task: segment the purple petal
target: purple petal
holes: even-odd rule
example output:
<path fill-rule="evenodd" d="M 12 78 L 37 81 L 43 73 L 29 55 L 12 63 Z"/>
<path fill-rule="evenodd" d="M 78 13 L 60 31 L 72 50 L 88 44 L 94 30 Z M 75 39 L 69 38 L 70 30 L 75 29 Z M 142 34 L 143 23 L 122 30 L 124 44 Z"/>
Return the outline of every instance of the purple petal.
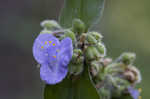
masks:
<path fill-rule="evenodd" d="M 40 73 L 41 79 L 44 81 L 48 84 L 54 84 L 58 83 L 63 80 L 66 76 L 68 71 L 67 65 L 68 65 L 72 57 L 73 51 L 72 40 L 68 37 L 64 39 L 60 42 L 59 41 L 56 37 L 51 34 L 45 33 L 44 34 L 40 34 L 36 39 L 33 46 L 33 54 L 36 60 L 40 65 L 41 63 Z"/>
<path fill-rule="evenodd" d="M 61 50 L 58 56 L 59 56 L 60 60 L 60 65 L 64 67 L 66 67 L 69 63 L 72 58 L 73 52 L 72 40 L 68 37 L 64 39 L 61 41 L 60 51 Z"/>
<path fill-rule="evenodd" d="M 53 70 L 50 68 L 49 68 L 48 64 L 43 64 L 40 69 L 40 73 L 41 79 L 47 83 L 48 84 L 55 84 L 60 82 L 66 77 L 68 70 L 67 69 L 63 69 L 63 72 L 59 72 L 58 69 L 54 70 Z"/>
<path fill-rule="evenodd" d="M 55 50 L 60 50 L 55 52 L 57 53 L 53 53 L 55 51 L 51 52 L 53 51 L 50 51 L 54 49 L 49 49 L 49 52 L 48 53 L 52 55 L 52 54 L 54 55 L 55 54 L 56 57 L 54 58 L 55 57 L 49 56 L 49 58 L 50 60 L 46 63 L 48 63 L 45 67 L 45 63 L 44 66 L 41 67 L 40 76 L 41 74 L 41 79 L 45 81 L 48 84 L 54 84 L 58 83 L 63 80 L 66 76 L 68 71 L 68 68 L 67 67 L 72 57 L 73 51 L 72 40 L 70 38 L 66 38 L 62 40 L 60 45 L 56 48 L 59 48 Z M 46 70 L 44 69 L 49 68 Z M 52 57 L 52 59 L 50 58 Z"/>
<path fill-rule="evenodd" d="M 59 44 L 59 40 L 51 34 L 47 33 L 42 33 L 44 34 L 40 34 L 36 39 L 33 45 L 33 55 L 36 61 L 40 64 L 41 64 L 45 63 L 48 59 L 48 55 L 49 49 L 54 49 L 50 51 L 55 51 L 56 48 L 52 44 L 58 45 Z"/>
<path fill-rule="evenodd" d="M 128 87 L 128 90 L 130 94 L 133 98 L 134 99 L 138 99 L 139 95 L 139 91 L 135 89 L 132 87 Z"/>

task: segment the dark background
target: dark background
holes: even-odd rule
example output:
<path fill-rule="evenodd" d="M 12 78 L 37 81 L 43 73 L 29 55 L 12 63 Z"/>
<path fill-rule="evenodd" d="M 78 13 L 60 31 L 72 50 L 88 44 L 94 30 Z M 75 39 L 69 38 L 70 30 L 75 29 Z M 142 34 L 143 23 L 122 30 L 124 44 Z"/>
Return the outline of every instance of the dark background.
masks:
<path fill-rule="evenodd" d="M 0 99 L 42 99 L 43 84 L 40 79 L 39 75 L 39 71 L 36 66 L 37 64 L 32 55 L 32 45 L 34 40 L 40 31 L 41 30 L 40 23 L 42 21 L 45 19 L 57 19 L 61 8 L 63 4 L 63 0 L 0 0 L 0 68 Z M 150 0 L 106 0 L 104 16 L 103 17 L 100 24 L 96 26 L 96 29 L 101 32 L 104 36 L 104 41 L 108 50 L 107 51 L 109 56 L 115 59 L 117 57 L 123 52 L 126 51 L 137 52 L 137 59 L 135 63 L 142 73 L 143 77 L 142 83 L 138 86 L 144 88 L 142 93 L 143 99 L 150 99 L 150 91 L 149 87 L 150 81 L 150 65 L 149 67 L 150 61 L 150 8 L 149 3 L 150 5 Z"/>

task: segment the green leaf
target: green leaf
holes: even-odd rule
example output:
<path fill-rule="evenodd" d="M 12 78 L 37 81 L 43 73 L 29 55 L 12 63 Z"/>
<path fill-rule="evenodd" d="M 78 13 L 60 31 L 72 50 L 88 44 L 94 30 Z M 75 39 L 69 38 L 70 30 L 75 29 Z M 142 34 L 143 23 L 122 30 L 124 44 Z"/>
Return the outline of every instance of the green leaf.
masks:
<path fill-rule="evenodd" d="M 44 92 L 44 99 L 99 99 L 99 96 L 96 90 L 93 86 L 91 82 L 89 77 L 88 72 L 86 69 L 83 74 L 81 76 L 77 77 L 76 76 L 76 80 L 72 80 L 67 78 L 62 81 L 61 83 L 54 85 L 46 85 Z"/>
<path fill-rule="evenodd" d="M 67 78 L 63 80 L 64 81 L 60 83 L 55 85 L 46 85 L 45 89 L 44 90 L 44 99 L 73 99 L 73 96 L 71 95 L 72 91 L 71 80 L 70 80 Z"/>
<path fill-rule="evenodd" d="M 65 0 L 65 2 L 64 7 L 62 11 L 59 19 L 60 23 L 63 27 L 71 27 L 73 19 L 77 19 L 76 18 L 80 19 L 85 23 L 86 27 L 87 28 L 88 28 L 95 24 L 100 20 L 100 18 L 102 15 L 104 7 L 104 1 L 106 0 Z"/>
<path fill-rule="evenodd" d="M 74 98 L 75 99 L 99 99 L 99 97 L 98 93 L 96 89 L 92 84 L 91 80 L 90 80 L 88 71 L 86 68 L 83 74 L 83 76 L 82 74 L 78 80 L 75 80 L 77 81 L 73 83 Z"/>

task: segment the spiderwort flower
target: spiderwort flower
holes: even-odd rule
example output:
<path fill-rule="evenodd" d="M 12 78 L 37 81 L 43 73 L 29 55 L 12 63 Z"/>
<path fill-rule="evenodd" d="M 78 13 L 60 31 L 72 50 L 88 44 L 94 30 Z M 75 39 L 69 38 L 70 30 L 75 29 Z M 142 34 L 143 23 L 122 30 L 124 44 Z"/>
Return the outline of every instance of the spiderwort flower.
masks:
<path fill-rule="evenodd" d="M 139 97 L 139 91 L 135 89 L 132 87 L 128 87 L 128 91 L 133 98 L 134 99 L 138 99 Z"/>
<path fill-rule="evenodd" d="M 48 84 L 55 84 L 61 82 L 65 77 L 67 75 L 68 69 L 67 67 L 72 57 L 73 51 L 72 40 L 68 37 L 64 38 L 61 42 L 55 37 L 52 34 L 46 33 L 42 34 L 40 34 L 36 39 L 33 45 L 33 55 L 36 61 L 40 64 L 41 64 L 40 73 L 41 79 L 47 83 Z"/>

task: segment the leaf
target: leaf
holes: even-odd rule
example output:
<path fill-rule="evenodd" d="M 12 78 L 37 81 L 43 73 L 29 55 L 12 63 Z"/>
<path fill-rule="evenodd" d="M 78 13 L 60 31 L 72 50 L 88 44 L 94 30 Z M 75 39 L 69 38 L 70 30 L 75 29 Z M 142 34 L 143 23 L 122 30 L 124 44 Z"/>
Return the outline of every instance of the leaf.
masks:
<path fill-rule="evenodd" d="M 82 74 L 78 80 L 75 80 L 77 81 L 73 83 L 74 97 L 74 99 L 99 99 L 99 96 L 96 89 L 92 84 L 92 83 L 89 77 L 88 70 L 89 69 L 85 69 L 85 73 L 84 71 L 83 76 Z"/>
<path fill-rule="evenodd" d="M 102 15 L 104 7 L 104 1 L 106 0 L 65 0 L 64 8 L 63 8 L 61 13 L 59 19 L 60 24 L 64 27 L 71 27 L 72 23 L 72 20 L 76 18 L 80 19 L 85 23 L 86 27 L 87 28 L 88 28 L 97 23 L 100 19 L 100 18 Z"/>
<path fill-rule="evenodd" d="M 60 83 L 55 85 L 46 85 L 45 89 L 44 90 L 44 99 L 73 99 L 73 97 L 71 95 L 72 92 L 70 91 L 72 91 L 71 80 L 70 80 L 67 78 L 65 79 Z"/>
<path fill-rule="evenodd" d="M 44 92 L 44 99 L 99 99 L 99 96 L 96 90 L 93 86 L 91 82 L 89 77 L 88 72 L 86 69 L 83 74 L 74 81 L 71 80 L 67 78 L 62 81 L 61 83 L 54 85 L 46 85 Z"/>

